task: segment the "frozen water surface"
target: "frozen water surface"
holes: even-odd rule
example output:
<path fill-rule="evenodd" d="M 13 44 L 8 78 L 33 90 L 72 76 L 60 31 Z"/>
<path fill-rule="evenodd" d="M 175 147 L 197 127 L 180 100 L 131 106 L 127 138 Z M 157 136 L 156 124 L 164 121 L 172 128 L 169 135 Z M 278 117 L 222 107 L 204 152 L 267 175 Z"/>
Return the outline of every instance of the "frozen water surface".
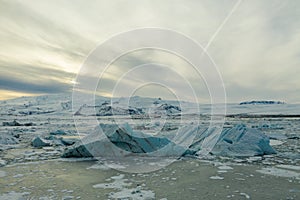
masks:
<path fill-rule="evenodd" d="M 74 116 L 82 126 L 75 128 L 73 116 L 83 105 L 75 105 L 76 110 L 72 110 L 70 95 L 52 95 L 37 97 L 26 97 L 4 101 L 0 101 L 0 149 L 0 199 L 127 199 L 238 199 L 299 199 L 300 195 L 299 185 L 300 161 L 300 111 L 300 105 L 292 104 L 260 105 L 247 105 L 229 104 L 224 127 L 231 128 L 244 123 L 246 127 L 258 130 L 267 137 L 271 138 L 271 146 L 276 150 L 277 154 L 242 157 L 223 155 L 194 156 L 190 158 L 182 158 L 171 164 L 149 173 L 125 173 L 117 171 L 125 167 L 124 163 L 101 160 L 74 158 L 62 159 L 61 156 L 66 148 L 92 132 L 95 128 L 93 121 L 97 119 L 99 123 L 110 124 L 117 122 L 128 123 L 134 131 L 138 131 L 155 136 L 160 134 L 172 139 L 172 133 L 182 126 L 188 126 L 192 122 L 199 121 L 199 126 L 208 126 L 210 118 L 210 105 L 199 105 L 199 113 L 196 104 L 183 102 L 179 116 L 178 102 L 147 98 L 135 97 L 130 100 L 130 110 L 127 105 L 128 99 L 126 98 L 112 100 L 98 96 L 95 102 L 103 107 L 95 107 L 107 111 L 103 115 L 95 116 L 90 115 L 91 105 L 84 107 L 79 115 Z M 32 147 L 32 141 L 36 136 L 50 142 L 50 146 L 44 147 Z M 111 116 L 109 107 L 111 103 L 116 106 L 118 116 Z M 148 167 L 150 168 L 156 165 L 155 161 L 150 161 Z M 229 137 L 225 140 L 229 143 L 233 142 Z"/>

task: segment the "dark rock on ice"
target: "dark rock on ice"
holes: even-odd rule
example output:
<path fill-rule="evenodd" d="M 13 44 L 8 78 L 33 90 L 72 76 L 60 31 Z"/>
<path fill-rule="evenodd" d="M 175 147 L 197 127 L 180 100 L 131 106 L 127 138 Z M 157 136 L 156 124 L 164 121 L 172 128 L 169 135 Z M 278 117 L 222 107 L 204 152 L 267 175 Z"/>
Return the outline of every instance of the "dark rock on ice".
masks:
<path fill-rule="evenodd" d="M 286 137 L 289 139 L 296 140 L 300 139 L 300 136 L 299 136 L 295 134 L 290 134 Z"/>
<path fill-rule="evenodd" d="M 256 128 L 262 130 L 282 130 L 285 128 L 282 126 L 280 126 L 276 124 L 269 124 L 271 125 L 267 124 L 263 124 L 261 125 L 253 125 L 252 128 Z"/>
<path fill-rule="evenodd" d="M 35 124 L 31 122 L 26 123 L 22 124 L 18 122 L 15 120 L 11 122 L 3 122 L 2 125 L 5 126 L 34 126 Z"/>
<path fill-rule="evenodd" d="M 5 122 L 1 123 L 4 125 L 2 126 L 21 126 L 21 124 L 15 120 L 11 122 Z"/>
<path fill-rule="evenodd" d="M 35 115 L 48 114 L 53 113 L 56 111 L 54 110 L 38 110 L 40 109 L 36 110 L 23 111 L 19 111 L 19 114 L 24 115 Z"/>

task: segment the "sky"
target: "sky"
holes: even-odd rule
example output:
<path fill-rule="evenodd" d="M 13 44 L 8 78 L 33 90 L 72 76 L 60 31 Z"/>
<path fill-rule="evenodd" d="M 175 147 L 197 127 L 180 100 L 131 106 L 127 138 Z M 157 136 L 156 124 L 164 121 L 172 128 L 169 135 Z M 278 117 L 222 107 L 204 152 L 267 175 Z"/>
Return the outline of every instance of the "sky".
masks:
<path fill-rule="evenodd" d="M 24 1 L 10 0 L 0 0 L 0 99 L 7 99 L 23 96 L 72 92 L 73 87 L 81 83 L 76 79 L 78 73 L 83 74 L 87 85 L 94 80 L 100 80 L 96 88 L 96 93 L 105 96 L 117 96 L 136 95 L 169 98 L 179 97 L 184 100 L 193 100 L 193 95 L 197 96 L 198 101 L 205 103 L 210 102 L 210 96 L 207 84 L 204 77 L 196 73 L 192 65 L 183 58 L 172 53 L 158 49 L 142 49 L 129 52 L 112 61 L 106 70 L 104 66 L 97 66 L 97 61 L 105 55 L 100 55 L 93 61 L 96 67 L 85 71 L 83 67 L 94 50 L 114 36 L 118 34 L 140 28 L 154 27 L 176 31 L 195 41 L 206 50 L 205 56 L 209 56 L 214 66 L 218 69 L 226 92 L 227 102 L 237 102 L 249 100 L 279 100 L 291 103 L 300 103 L 300 1 L 292 0 L 191 0 L 187 1 L 179 0 L 116 0 L 112 1 L 106 0 L 89 1 L 79 0 L 28 0 Z M 118 50 L 118 45 L 107 47 L 107 52 L 113 52 Z M 202 55 L 203 52 L 191 50 L 191 53 Z M 180 42 L 174 41 L 174 45 L 180 48 Z"/>

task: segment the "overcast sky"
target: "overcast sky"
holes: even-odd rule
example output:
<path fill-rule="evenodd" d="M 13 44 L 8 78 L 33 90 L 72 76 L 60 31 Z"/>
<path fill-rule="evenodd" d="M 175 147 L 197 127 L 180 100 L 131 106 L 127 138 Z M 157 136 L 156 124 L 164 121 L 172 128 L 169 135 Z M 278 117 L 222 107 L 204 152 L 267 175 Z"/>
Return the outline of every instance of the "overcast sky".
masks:
<path fill-rule="evenodd" d="M 8 0 L 0 0 L 0 99 L 6 99 L 21 96 L 58 93 L 71 91 L 77 74 L 88 55 L 100 44 L 116 34 L 138 28 L 149 27 L 157 27 L 169 29 L 182 33 L 195 40 L 204 47 L 221 73 L 226 90 L 228 102 L 235 102 L 258 99 L 269 100 L 281 100 L 290 103 L 300 103 L 300 1 L 294 0 L 246 0 L 242 1 L 230 0 L 191 0 L 187 1 L 165 0 L 116 0 L 112 1 L 56 0 L 28 0 L 24 1 Z M 204 81 L 194 73 L 191 66 L 179 57 L 159 50 L 141 50 L 124 56 L 112 63 L 110 68 L 103 75 L 97 90 L 98 94 L 112 97 L 112 90 L 123 76 L 122 89 L 118 95 L 127 95 L 121 92 L 140 83 L 134 95 L 159 96 L 172 99 L 173 93 L 181 93 L 188 101 L 191 97 L 187 94 L 183 81 L 187 79 L 201 102 L 210 102 L 209 97 Z M 158 70 L 156 66 L 150 66 L 131 72 L 134 67 L 152 62 L 161 63 L 170 67 Z M 163 88 L 155 84 L 142 86 L 146 82 L 158 82 L 162 79 L 169 82 L 171 87 Z M 93 77 L 93 71 L 87 74 L 87 80 L 100 77 Z"/>

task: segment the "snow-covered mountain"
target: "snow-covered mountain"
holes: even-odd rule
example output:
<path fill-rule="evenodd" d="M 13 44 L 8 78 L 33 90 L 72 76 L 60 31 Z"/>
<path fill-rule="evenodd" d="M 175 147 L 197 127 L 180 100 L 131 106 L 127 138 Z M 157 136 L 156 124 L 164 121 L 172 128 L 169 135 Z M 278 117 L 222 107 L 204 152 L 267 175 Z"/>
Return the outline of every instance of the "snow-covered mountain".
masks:
<path fill-rule="evenodd" d="M 64 94 L 47 95 L 39 96 L 24 97 L 8 100 L 0 101 L 0 115 L 22 116 L 31 115 L 41 115 L 45 114 L 50 115 L 57 115 L 73 114 L 89 116 L 92 115 L 100 116 L 121 115 L 147 115 L 151 114 L 156 115 L 167 115 L 190 114 L 211 115 L 212 105 L 208 104 L 199 104 L 183 101 L 185 102 L 179 102 L 175 100 L 164 100 L 160 98 L 139 97 L 139 96 L 116 98 L 111 98 L 100 96 L 95 96 L 95 100 L 88 104 L 84 104 L 83 100 L 77 100 L 78 105 L 72 104 L 72 93 L 66 93 Z M 272 103 L 262 103 L 266 101 L 250 101 L 237 104 L 226 104 L 226 115 L 263 115 L 267 114 L 272 115 L 300 115 L 300 104 Z M 215 114 L 223 114 L 223 105 L 219 104 L 214 105 Z M 87 96 L 83 94 L 81 98 L 83 99 Z"/>

